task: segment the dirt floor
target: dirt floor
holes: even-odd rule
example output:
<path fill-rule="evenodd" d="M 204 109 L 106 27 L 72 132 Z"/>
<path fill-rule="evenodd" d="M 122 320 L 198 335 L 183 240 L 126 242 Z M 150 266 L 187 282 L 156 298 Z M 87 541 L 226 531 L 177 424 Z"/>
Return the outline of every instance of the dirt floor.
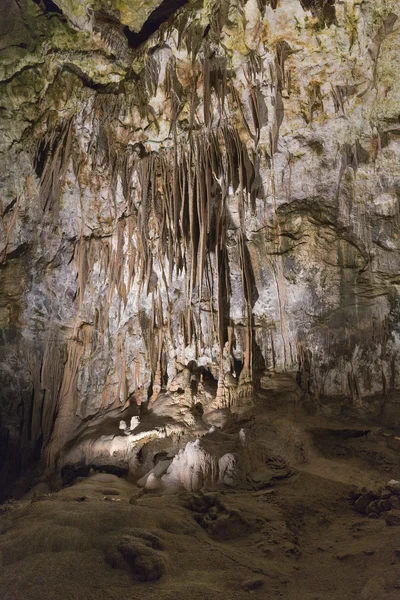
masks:
<path fill-rule="evenodd" d="M 266 412 L 247 426 L 254 435 L 265 435 L 266 444 L 286 444 L 286 455 L 292 454 L 290 465 L 270 464 L 270 477 L 255 476 L 242 490 L 217 489 L 194 493 L 185 492 L 173 495 L 141 494 L 135 486 L 113 475 L 97 474 L 81 480 L 57 493 L 19 502 L 0 517 L 0 600 L 126 600 L 130 599 L 185 600 L 239 600 L 247 598 L 298 600 L 400 600 L 400 527 L 387 525 L 383 516 L 373 519 L 356 513 L 349 502 L 349 492 L 356 487 L 376 488 L 400 476 L 400 457 L 397 433 L 367 422 L 355 427 L 352 421 L 298 415 L 294 418 Z M 286 434 L 275 439 L 273 434 L 278 429 Z"/>

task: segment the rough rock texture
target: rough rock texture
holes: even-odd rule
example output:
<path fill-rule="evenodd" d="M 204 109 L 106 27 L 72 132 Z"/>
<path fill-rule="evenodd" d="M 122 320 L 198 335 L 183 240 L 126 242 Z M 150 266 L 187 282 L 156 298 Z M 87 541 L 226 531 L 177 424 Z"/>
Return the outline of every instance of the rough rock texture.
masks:
<path fill-rule="evenodd" d="M 133 404 L 153 403 L 160 391 L 181 390 L 186 402 L 210 400 L 218 406 L 238 411 L 273 374 L 310 400 L 346 398 L 348 406 L 400 422 L 395 393 L 399 389 L 400 311 L 399 207 L 400 175 L 398 58 L 400 47 L 398 3 L 394 0 L 271 0 L 211 0 L 157 7 L 158 0 L 144 2 L 76 0 L 3 0 L 0 7 L 0 122 L 1 184 L 0 199 L 0 390 L 0 481 L 21 472 L 44 451 L 49 466 L 61 459 L 65 445 L 95 419 Z"/>

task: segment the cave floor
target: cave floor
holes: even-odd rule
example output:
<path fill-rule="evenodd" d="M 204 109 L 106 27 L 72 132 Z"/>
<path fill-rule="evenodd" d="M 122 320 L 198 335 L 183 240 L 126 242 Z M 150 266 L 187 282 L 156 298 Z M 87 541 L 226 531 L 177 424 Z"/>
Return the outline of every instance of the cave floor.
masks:
<path fill-rule="evenodd" d="M 295 600 L 397 600 L 400 596 L 400 527 L 388 527 L 383 517 L 372 519 L 356 513 L 350 505 L 348 494 L 354 486 L 373 488 L 399 476 L 399 453 L 383 441 L 391 434 L 379 428 L 366 436 L 361 435 L 362 427 L 350 430 L 347 423 L 335 423 L 329 430 L 317 418 L 312 428 L 306 419 L 314 450 L 283 479 L 237 490 L 221 489 L 194 494 L 158 495 L 152 492 L 140 495 L 137 487 L 113 475 L 96 474 L 56 493 L 21 502 L 0 517 L 0 551 L 1 555 L 0 596 L 2 600 L 118 600 L 122 599 L 197 600 L 243 599 L 248 597 Z M 133 548 L 145 548 L 144 569 L 151 573 L 161 565 L 163 576 L 156 581 L 139 582 L 128 569 L 113 561 L 112 549 L 128 538 Z"/>

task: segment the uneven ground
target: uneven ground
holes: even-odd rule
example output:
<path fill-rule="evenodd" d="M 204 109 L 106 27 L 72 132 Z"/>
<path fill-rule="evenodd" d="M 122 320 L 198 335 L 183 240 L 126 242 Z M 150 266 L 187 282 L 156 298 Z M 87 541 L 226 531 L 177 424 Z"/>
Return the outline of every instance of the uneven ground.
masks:
<path fill-rule="evenodd" d="M 96 474 L 56 493 L 23 500 L 0 517 L 0 549 L 2 560 L 0 579 L 1 600 L 116 600 L 122 599 L 197 600 L 242 599 L 251 594 L 256 598 L 283 598 L 289 600 L 334 600 L 338 599 L 397 600 L 400 596 L 400 528 L 387 526 L 383 517 L 371 519 L 355 513 L 348 500 L 349 491 L 356 486 L 377 487 L 400 474 L 397 433 L 370 423 L 362 423 L 356 427 L 350 421 L 293 413 L 284 415 L 269 408 L 246 427 L 256 435 L 265 435 L 266 443 L 272 440 L 272 426 L 286 432 L 286 455 L 292 454 L 291 466 L 270 468 L 277 478 L 266 477 L 239 490 L 219 489 L 194 494 L 186 492 L 174 495 L 140 494 L 136 486 L 110 474 Z M 133 572 L 118 553 L 122 547 L 130 548 Z M 162 575 L 158 581 L 138 581 L 145 572 L 144 578 Z"/>

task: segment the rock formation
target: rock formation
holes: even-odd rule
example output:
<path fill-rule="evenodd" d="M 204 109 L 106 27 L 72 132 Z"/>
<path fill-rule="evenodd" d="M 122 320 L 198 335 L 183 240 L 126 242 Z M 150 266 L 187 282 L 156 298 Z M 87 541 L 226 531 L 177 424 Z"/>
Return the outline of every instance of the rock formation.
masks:
<path fill-rule="evenodd" d="M 191 425 L 207 430 L 216 411 L 241 412 L 259 390 L 280 390 L 331 409 L 338 398 L 351 410 L 365 411 L 400 424 L 400 414 L 394 393 L 399 389 L 400 315 L 400 248 L 399 225 L 400 162 L 399 4 L 394 0 L 210 0 L 129 2 L 125 0 L 3 0 L 0 9 L 0 153 L 1 159 L 0 228 L 0 488 L 43 456 L 48 467 L 65 464 L 67 454 L 108 440 L 101 428 L 111 415 L 116 424 L 110 439 L 120 453 L 130 452 L 143 430 L 139 424 L 134 433 L 118 431 L 118 422 L 163 406 L 191 408 Z M 193 413 L 197 402 L 211 415 L 208 421 Z M 155 424 L 154 435 L 164 437 L 166 429 Z M 89 433 L 100 425 L 95 438 Z"/>

